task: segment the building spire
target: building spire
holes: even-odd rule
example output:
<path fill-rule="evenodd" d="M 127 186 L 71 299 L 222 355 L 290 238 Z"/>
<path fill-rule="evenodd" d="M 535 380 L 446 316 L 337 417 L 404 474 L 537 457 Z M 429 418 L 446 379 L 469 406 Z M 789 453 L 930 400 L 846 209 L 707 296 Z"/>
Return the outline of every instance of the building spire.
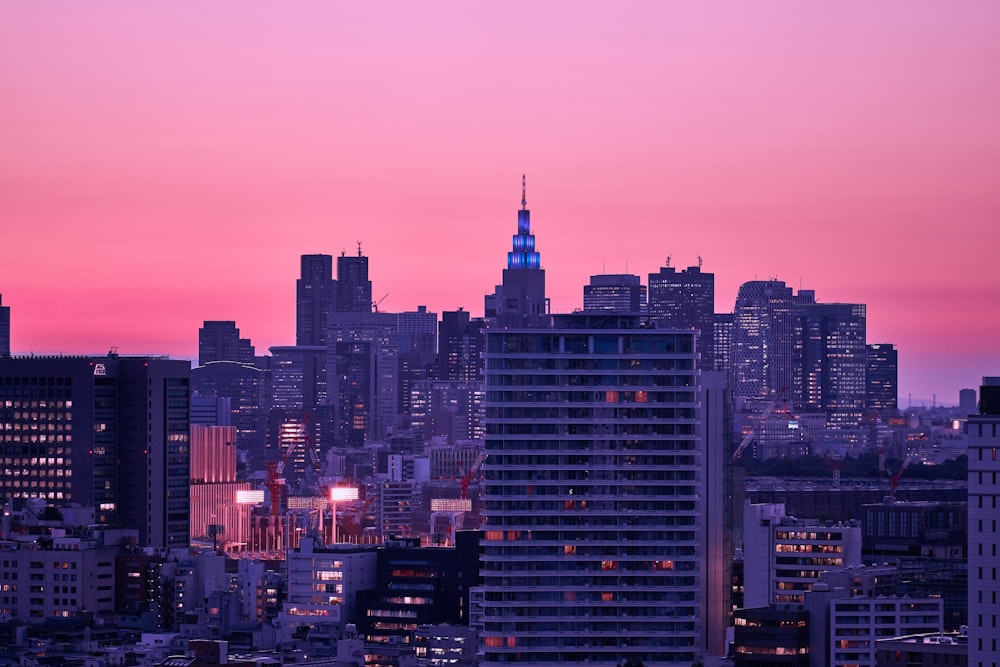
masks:
<path fill-rule="evenodd" d="M 521 202 L 522 206 L 522 210 L 526 210 L 526 175 L 522 173 L 522 198 Z"/>

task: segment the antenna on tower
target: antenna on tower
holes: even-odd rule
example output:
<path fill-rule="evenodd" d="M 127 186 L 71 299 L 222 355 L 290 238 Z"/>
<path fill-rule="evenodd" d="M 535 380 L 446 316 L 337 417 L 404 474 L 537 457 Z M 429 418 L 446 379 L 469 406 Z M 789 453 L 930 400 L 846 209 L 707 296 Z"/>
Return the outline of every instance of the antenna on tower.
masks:
<path fill-rule="evenodd" d="M 703 264 L 703 262 L 702 258 L 700 254 L 697 255 L 698 264 L 698 268 L 701 269 Z"/>
<path fill-rule="evenodd" d="M 358 252 L 358 257 L 362 257 L 362 243 L 360 240 L 357 242 Z"/>
<path fill-rule="evenodd" d="M 522 210 L 526 210 L 526 175 L 522 173 L 522 200 L 521 202 L 522 206 Z"/>
<path fill-rule="evenodd" d="M 670 268 L 671 261 L 672 257 L 672 255 L 668 255 L 666 259 L 666 268 Z"/>

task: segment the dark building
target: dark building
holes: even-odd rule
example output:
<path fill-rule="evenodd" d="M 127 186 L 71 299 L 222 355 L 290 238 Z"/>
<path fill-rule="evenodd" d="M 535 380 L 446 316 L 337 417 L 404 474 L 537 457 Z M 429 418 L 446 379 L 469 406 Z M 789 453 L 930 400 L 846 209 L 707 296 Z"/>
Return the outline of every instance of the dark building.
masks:
<path fill-rule="evenodd" d="M 12 357 L 0 359 L 0 459 L 5 464 L 0 479 L 0 497 L 42 498 L 53 506 L 75 504 L 94 508 L 98 523 L 123 525 L 139 531 L 139 546 L 181 547 L 188 546 L 188 518 L 190 362 L 160 358 L 111 356 L 105 357 Z"/>
<path fill-rule="evenodd" d="M 702 272 L 700 266 L 690 267 L 679 272 L 669 265 L 648 276 L 648 316 L 659 327 L 687 329 L 694 329 L 700 332 L 697 344 L 701 359 L 700 368 L 712 371 L 715 367 L 715 337 L 714 333 L 715 317 L 714 274 Z"/>
<path fill-rule="evenodd" d="M 301 276 L 296 282 L 296 346 L 324 346 L 326 342 L 326 325 L 329 313 L 335 309 L 336 297 L 336 282 L 333 277 L 332 256 L 321 254 L 301 255 Z"/>
<path fill-rule="evenodd" d="M 456 547 L 420 547 L 418 538 L 391 539 L 377 553 L 376 589 L 359 592 L 359 631 L 365 634 L 366 641 L 385 644 L 397 641 L 404 644 L 412 644 L 418 625 L 443 624 L 467 626 L 469 622 L 469 588 L 479 584 L 479 531 L 458 531 Z"/>
<path fill-rule="evenodd" d="M 809 412 L 822 412 L 827 415 L 827 428 L 858 428 L 861 424 L 867 396 L 866 373 L 868 362 L 868 350 L 866 344 L 866 308 L 864 304 L 814 303 L 811 292 L 800 291 L 799 299 L 810 299 L 796 308 L 793 354 L 793 383 L 789 395 L 798 409 Z"/>
<path fill-rule="evenodd" d="M 584 285 L 583 307 L 584 311 L 606 311 L 625 314 L 645 313 L 647 297 L 647 287 L 641 284 L 639 276 L 628 274 L 605 274 L 591 276 L 589 285 Z"/>
<path fill-rule="evenodd" d="M 530 213 L 526 204 L 525 176 L 522 176 L 522 207 L 518 212 L 518 229 L 512 240 L 512 250 L 508 252 L 507 267 L 503 272 L 502 284 L 496 286 L 494 294 L 485 296 L 485 318 L 494 322 L 500 327 L 526 327 L 549 326 L 549 303 L 545 293 L 545 271 L 541 268 L 539 252 L 535 248 L 535 238 L 530 229 Z"/>
<path fill-rule="evenodd" d="M 892 344 L 884 343 L 867 345 L 867 385 L 866 410 L 884 417 L 891 417 L 898 414 L 898 352 Z"/>
<path fill-rule="evenodd" d="M 0 357 L 10 356 L 10 306 L 2 306 L 2 294 L 0 294 Z"/>
<path fill-rule="evenodd" d="M 334 343 L 336 376 L 335 411 L 335 443 L 341 447 L 361 447 L 373 434 L 376 400 L 375 384 L 376 362 L 372 342 L 362 341 L 342 341 Z"/>
<path fill-rule="evenodd" d="M 199 366 L 216 361 L 228 361 L 252 365 L 255 363 L 255 352 L 250 340 L 240 338 L 240 332 L 234 321 L 205 321 L 203 326 L 199 331 Z"/>
<path fill-rule="evenodd" d="M 375 306 L 372 297 L 372 284 L 368 276 L 368 257 L 362 255 L 361 246 L 359 241 L 357 256 L 348 256 L 343 253 L 337 258 L 336 312 L 371 312 Z"/>
<path fill-rule="evenodd" d="M 731 361 L 734 325 L 733 313 L 716 313 L 713 320 L 714 324 L 714 370 L 723 372 L 730 376 L 731 372 Z"/>
<path fill-rule="evenodd" d="M 734 614 L 734 666 L 739 667 L 808 667 L 810 655 L 809 628 L 809 613 L 797 605 L 772 605 L 765 607 L 739 609 Z"/>
<path fill-rule="evenodd" d="M 483 319 L 472 319 L 467 311 L 460 309 L 456 311 L 443 311 L 439 328 L 438 379 L 452 381 L 479 382 L 483 381 L 483 354 L 485 342 Z"/>

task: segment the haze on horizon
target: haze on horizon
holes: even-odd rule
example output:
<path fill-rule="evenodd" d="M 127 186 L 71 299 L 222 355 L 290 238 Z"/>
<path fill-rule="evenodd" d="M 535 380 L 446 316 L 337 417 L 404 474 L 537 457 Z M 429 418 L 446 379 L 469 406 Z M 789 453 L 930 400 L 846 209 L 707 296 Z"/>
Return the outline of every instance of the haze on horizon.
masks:
<path fill-rule="evenodd" d="M 859 5 L 606 3 L 392 4 L 224 2 L 208 4 L 6 3 L 0 11 L 0 294 L 11 309 L 14 352 L 157 353 L 193 358 L 202 321 L 232 318 L 259 350 L 294 342 L 294 288 L 300 254 L 354 252 L 360 239 L 382 311 L 466 309 L 481 315 L 483 295 L 498 283 L 515 226 L 522 172 L 528 175 L 528 203 L 554 311 L 569 312 L 582 304 L 582 287 L 593 273 L 655 273 L 670 255 L 674 266 L 703 265 L 716 275 L 716 309 L 731 312 L 739 283 L 772 277 L 816 292 L 819 301 L 867 303 L 869 342 L 891 342 L 900 349 L 900 396 L 955 404 L 960 387 L 977 387 L 982 375 L 1000 375 L 1000 273 L 995 269 L 1000 213 L 1000 86 L 996 86 L 1000 5 L 993 3 L 876 2 Z"/>

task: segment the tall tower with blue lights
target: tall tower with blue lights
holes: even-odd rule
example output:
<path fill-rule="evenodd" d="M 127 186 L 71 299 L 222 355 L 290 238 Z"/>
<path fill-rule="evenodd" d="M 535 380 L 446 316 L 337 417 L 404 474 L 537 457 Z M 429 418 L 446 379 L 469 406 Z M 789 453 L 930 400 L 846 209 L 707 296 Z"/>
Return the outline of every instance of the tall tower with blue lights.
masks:
<path fill-rule="evenodd" d="M 485 310 L 486 317 L 500 327 L 528 327 L 549 326 L 549 302 L 545 295 L 545 271 L 541 268 L 540 255 L 535 248 L 535 238 L 530 229 L 530 212 L 527 208 L 526 195 L 526 177 L 522 174 L 522 193 L 521 208 L 518 212 L 518 229 L 512 240 L 512 250 L 508 252 L 507 267 L 503 272 L 502 285 L 497 285 L 494 294 L 486 295 Z"/>

